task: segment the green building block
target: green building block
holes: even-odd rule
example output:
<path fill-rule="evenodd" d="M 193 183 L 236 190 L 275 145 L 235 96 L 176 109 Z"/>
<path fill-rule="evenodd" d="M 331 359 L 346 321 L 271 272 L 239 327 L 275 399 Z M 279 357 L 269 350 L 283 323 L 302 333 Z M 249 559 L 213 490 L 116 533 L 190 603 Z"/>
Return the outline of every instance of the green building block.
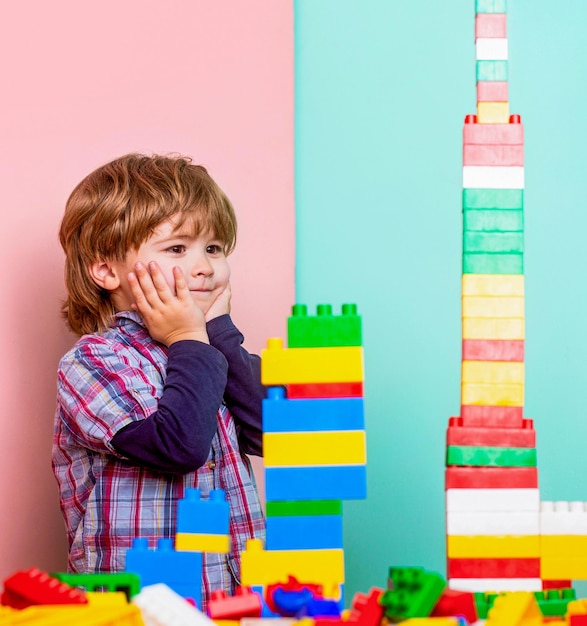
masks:
<path fill-rule="evenodd" d="M 463 212 L 463 230 L 470 231 L 497 232 L 523 232 L 524 222 L 523 210 L 519 209 L 513 210 L 491 209 L 465 209 Z"/>
<path fill-rule="evenodd" d="M 475 7 L 475 13 L 507 13 L 507 0 L 476 0 Z"/>
<path fill-rule="evenodd" d="M 463 274 L 506 274 L 521 275 L 524 273 L 523 258 L 523 254 L 515 253 L 463 253 Z"/>
<path fill-rule="evenodd" d="M 361 317 L 357 313 L 357 306 L 353 304 L 342 304 L 342 315 L 333 315 L 331 305 L 321 304 L 317 306 L 317 315 L 309 316 L 307 312 L 307 305 L 297 304 L 292 307 L 292 315 L 288 319 L 288 348 L 325 347 L 345 347 L 362 345 Z"/>
<path fill-rule="evenodd" d="M 52 573 L 51 576 L 73 587 L 83 588 L 88 591 L 124 592 L 129 600 L 140 592 L 140 578 L 137 574 L 122 572 L 115 573 L 104 573 L 90 574 L 68 573 Z"/>
<path fill-rule="evenodd" d="M 445 580 L 439 574 L 427 572 L 422 568 L 405 568 L 391 567 L 389 571 L 389 590 L 385 591 L 378 602 L 384 607 L 385 616 L 392 622 L 397 622 L 408 618 L 429 616 L 442 594 L 446 586 Z"/>
<path fill-rule="evenodd" d="M 494 447 L 467 446 L 447 446 L 446 466 L 455 466 L 488 467 L 534 467 L 537 465 L 536 448 Z"/>
<path fill-rule="evenodd" d="M 524 189 L 503 189 L 481 188 L 463 188 L 462 205 L 464 209 L 501 209 L 506 210 L 519 209 L 523 209 L 524 203 Z"/>
<path fill-rule="evenodd" d="M 342 502 L 339 500 L 327 500 L 301 501 L 266 501 L 266 513 L 267 517 L 289 516 L 331 515 L 342 515 Z"/>
<path fill-rule="evenodd" d="M 535 599 L 544 617 L 558 617 L 563 618 L 567 611 L 567 607 L 568 603 L 576 599 L 576 593 L 574 589 L 570 588 L 565 588 L 561 589 L 552 589 L 534 592 Z M 486 619 L 489 611 L 492 607 L 497 596 L 502 594 L 475 592 L 474 597 L 477 610 L 478 618 L 482 620 Z"/>
<path fill-rule="evenodd" d="M 469 231 L 465 230 L 463 233 L 463 253 L 523 253 L 524 247 L 524 232 L 487 232 Z"/>
<path fill-rule="evenodd" d="M 508 61 L 499 60 L 493 61 L 483 60 L 481 61 L 477 61 L 476 66 L 476 78 L 477 82 L 482 81 L 508 81 Z"/>

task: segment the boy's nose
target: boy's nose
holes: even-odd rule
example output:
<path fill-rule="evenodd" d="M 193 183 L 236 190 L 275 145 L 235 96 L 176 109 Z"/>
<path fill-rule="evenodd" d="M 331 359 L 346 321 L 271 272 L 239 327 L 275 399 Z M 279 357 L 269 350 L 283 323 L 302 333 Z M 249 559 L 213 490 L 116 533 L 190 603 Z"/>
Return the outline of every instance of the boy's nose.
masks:
<path fill-rule="evenodd" d="M 213 274 L 213 268 L 210 262 L 206 257 L 202 256 L 196 260 L 192 268 L 192 272 L 191 272 L 193 276 L 208 276 Z"/>

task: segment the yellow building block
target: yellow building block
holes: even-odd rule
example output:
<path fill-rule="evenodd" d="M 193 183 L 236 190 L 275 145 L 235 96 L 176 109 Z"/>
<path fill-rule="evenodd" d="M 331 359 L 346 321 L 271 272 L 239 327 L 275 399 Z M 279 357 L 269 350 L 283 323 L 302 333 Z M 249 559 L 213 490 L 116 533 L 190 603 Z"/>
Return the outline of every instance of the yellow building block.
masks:
<path fill-rule="evenodd" d="M 448 535 L 447 540 L 447 557 L 452 558 L 540 558 L 540 536 L 536 535 L 524 536 L 462 536 Z"/>
<path fill-rule="evenodd" d="M 468 405 L 510 406 L 524 406 L 524 384 L 491 384 L 469 383 L 462 383 L 461 388 L 461 405 Z"/>
<path fill-rule="evenodd" d="M 476 317 L 470 318 L 464 317 L 462 320 L 462 327 L 463 339 L 498 339 L 523 340 L 525 337 L 525 323 L 523 318 L 480 318 Z"/>
<path fill-rule="evenodd" d="M 540 562 L 540 577 L 544 580 L 587 580 L 587 558 L 561 558 L 546 556 L 542 556 Z"/>
<path fill-rule="evenodd" d="M 485 623 L 486 626 L 542 626 L 543 622 L 543 617 L 533 592 L 508 592 L 497 596 L 492 607 L 489 611 Z"/>
<path fill-rule="evenodd" d="M 567 616 L 574 615 L 583 615 L 587 614 L 587 599 L 580 599 L 578 600 L 574 600 L 569 602 L 567 606 Z"/>
<path fill-rule="evenodd" d="M 524 384 L 524 363 L 520 362 L 480 361 L 462 361 L 462 381 L 468 383 L 499 384 Z"/>
<path fill-rule="evenodd" d="M 228 553 L 230 550 L 230 535 L 214 534 L 180 533 L 176 533 L 175 546 L 177 551 L 191 551 L 207 553 Z"/>
<path fill-rule="evenodd" d="M 550 557 L 576 559 L 579 555 L 584 555 L 587 562 L 587 536 L 581 535 L 543 535 L 541 538 L 541 556 L 546 557 Z"/>
<path fill-rule="evenodd" d="M 301 581 L 310 582 L 327 586 L 344 583 L 344 554 L 342 549 L 308 550 L 278 550 L 264 551 L 261 540 L 254 539 L 247 541 L 246 550 L 241 553 L 242 585 L 267 585 L 279 582 L 286 582 L 291 574 Z"/>
<path fill-rule="evenodd" d="M 87 605 L 53 605 L 31 606 L 10 615 L 10 620 L 4 623 L 16 626 L 139 626 L 145 626 L 140 609 L 131 603 L 123 606 L 114 606 L 106 607 Z"/>
<path fill-rule="evenodd" d="M 477 123 L 482 124 L 509 124 L 509 102 L 477 102 Z"/>
<path fill-rule="evenodd" d="M 402 626 L 459 626 L 460 622 L 457 618 L 449 617 L 423 617 L 421 618 L 412 618 L 405 620 L 401 622 Z"/>
<path fill-rule="evenodd" d="M 524 318 L 524 297 L 516 296 L 462 296 L 462 317 L 497 318 Z"/>
<path fill-rule="evenodd" d="M 470 296 L 524 296 L 524 275 L 520 275 L 510 274 L 506 275 L 492 274 L 462 274 L 462 294 Z"/>
<path fill-rule="evenodd" d="M 332 347 L 284 349 L 282 339 L 269 339 L 267 343 L 267 349 L 262 351 L 261 377 L 263 385 L 305 384 L 343 382 L 362 382 L 364 378 L 363 367 L 363 347 Z"/>
<path fill-rule="evenodd" d="M 366 465 L 366 446 L 365 431 L 330 431 L 308 432 L 263 433 L 263 459 L 266 467 L 292 466 L 343 465 Z"/>

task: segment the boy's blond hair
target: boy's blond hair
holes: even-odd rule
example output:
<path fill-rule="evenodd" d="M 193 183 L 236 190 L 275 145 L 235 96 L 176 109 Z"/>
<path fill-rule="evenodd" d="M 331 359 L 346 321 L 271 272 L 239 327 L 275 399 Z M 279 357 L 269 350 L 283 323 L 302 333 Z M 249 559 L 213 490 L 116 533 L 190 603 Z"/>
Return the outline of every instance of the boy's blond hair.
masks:
<path fill-rule="evenodd" d="M 235 248 L 237 228 L 235 214 L 230 201 L 202 166 L 192 165 L 190 157 L 129 154 L 98 168 L 79 183 L 69 197 L 59 232 L 60 241 L 65 253 L 65 281 L 68 294 L 62 308 L 68 327 L 78 335 L 102 331 L 109 326 L 115 311 L 108 291 L 98 286 L 91 277 L 90 268 L 95 262 L 109 260 L 123 261 L 129 251 L 136 250 L 152 235 L 156 227 L 173 216 L 179 227 L 186 223 L 194 225 L 194 236 L 209 230 L 224 243 L 224 250 L 227 255 Z"/>

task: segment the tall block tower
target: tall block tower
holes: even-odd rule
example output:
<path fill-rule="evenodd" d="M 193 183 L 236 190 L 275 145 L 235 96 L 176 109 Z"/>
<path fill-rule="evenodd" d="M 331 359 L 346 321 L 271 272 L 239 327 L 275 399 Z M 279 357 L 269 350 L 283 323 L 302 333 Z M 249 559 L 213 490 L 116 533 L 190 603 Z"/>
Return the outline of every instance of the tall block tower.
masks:
<path fill-rule="evenodd" d="M 477 113 L 465 117 L 463 136 L 462 371 L 460 416 L 450 418 L 447 434 L 446 477 L 446 506 L 448 578 L 450 587 L 474 591 L 537 590 L 543 588 L 540 573 L 540 502 L 533 421 L 524 417 L 524 348 L 525 334 L 524 303 L 524 136 L 520 115 L 510 115 L 508 97 L 508 45 L 506 27 L 506 0 L 476 0 L 475 28 Z"/>
<path fill-rule="evenodd" d="M 317 315 L 308 315 L 306 305 L 295 305 L 288 321 L 288 344 L 285 348 L 281 339 L 270 339 L 262 355 L 262 382 L 270 388 L 263 404 L 263 440 L 265 471 L 267 534 L 265 550 L 258 540 L 249 542 L 242 556 L 242 578 L 244 584 L 257 587 L 286 582 L 290 574 L 302 582 L 321 584 L 330 598 L 341 599 L 344 580 L 344 564 L 342 518 L 342 500 L 366 498 L 366 448 L 363 401 L 363 357 L 361 335 L 361 320 L 354 305 L 343 305 L 341 315 L 333 315 L 331 305 L 318 305 Z"/>

